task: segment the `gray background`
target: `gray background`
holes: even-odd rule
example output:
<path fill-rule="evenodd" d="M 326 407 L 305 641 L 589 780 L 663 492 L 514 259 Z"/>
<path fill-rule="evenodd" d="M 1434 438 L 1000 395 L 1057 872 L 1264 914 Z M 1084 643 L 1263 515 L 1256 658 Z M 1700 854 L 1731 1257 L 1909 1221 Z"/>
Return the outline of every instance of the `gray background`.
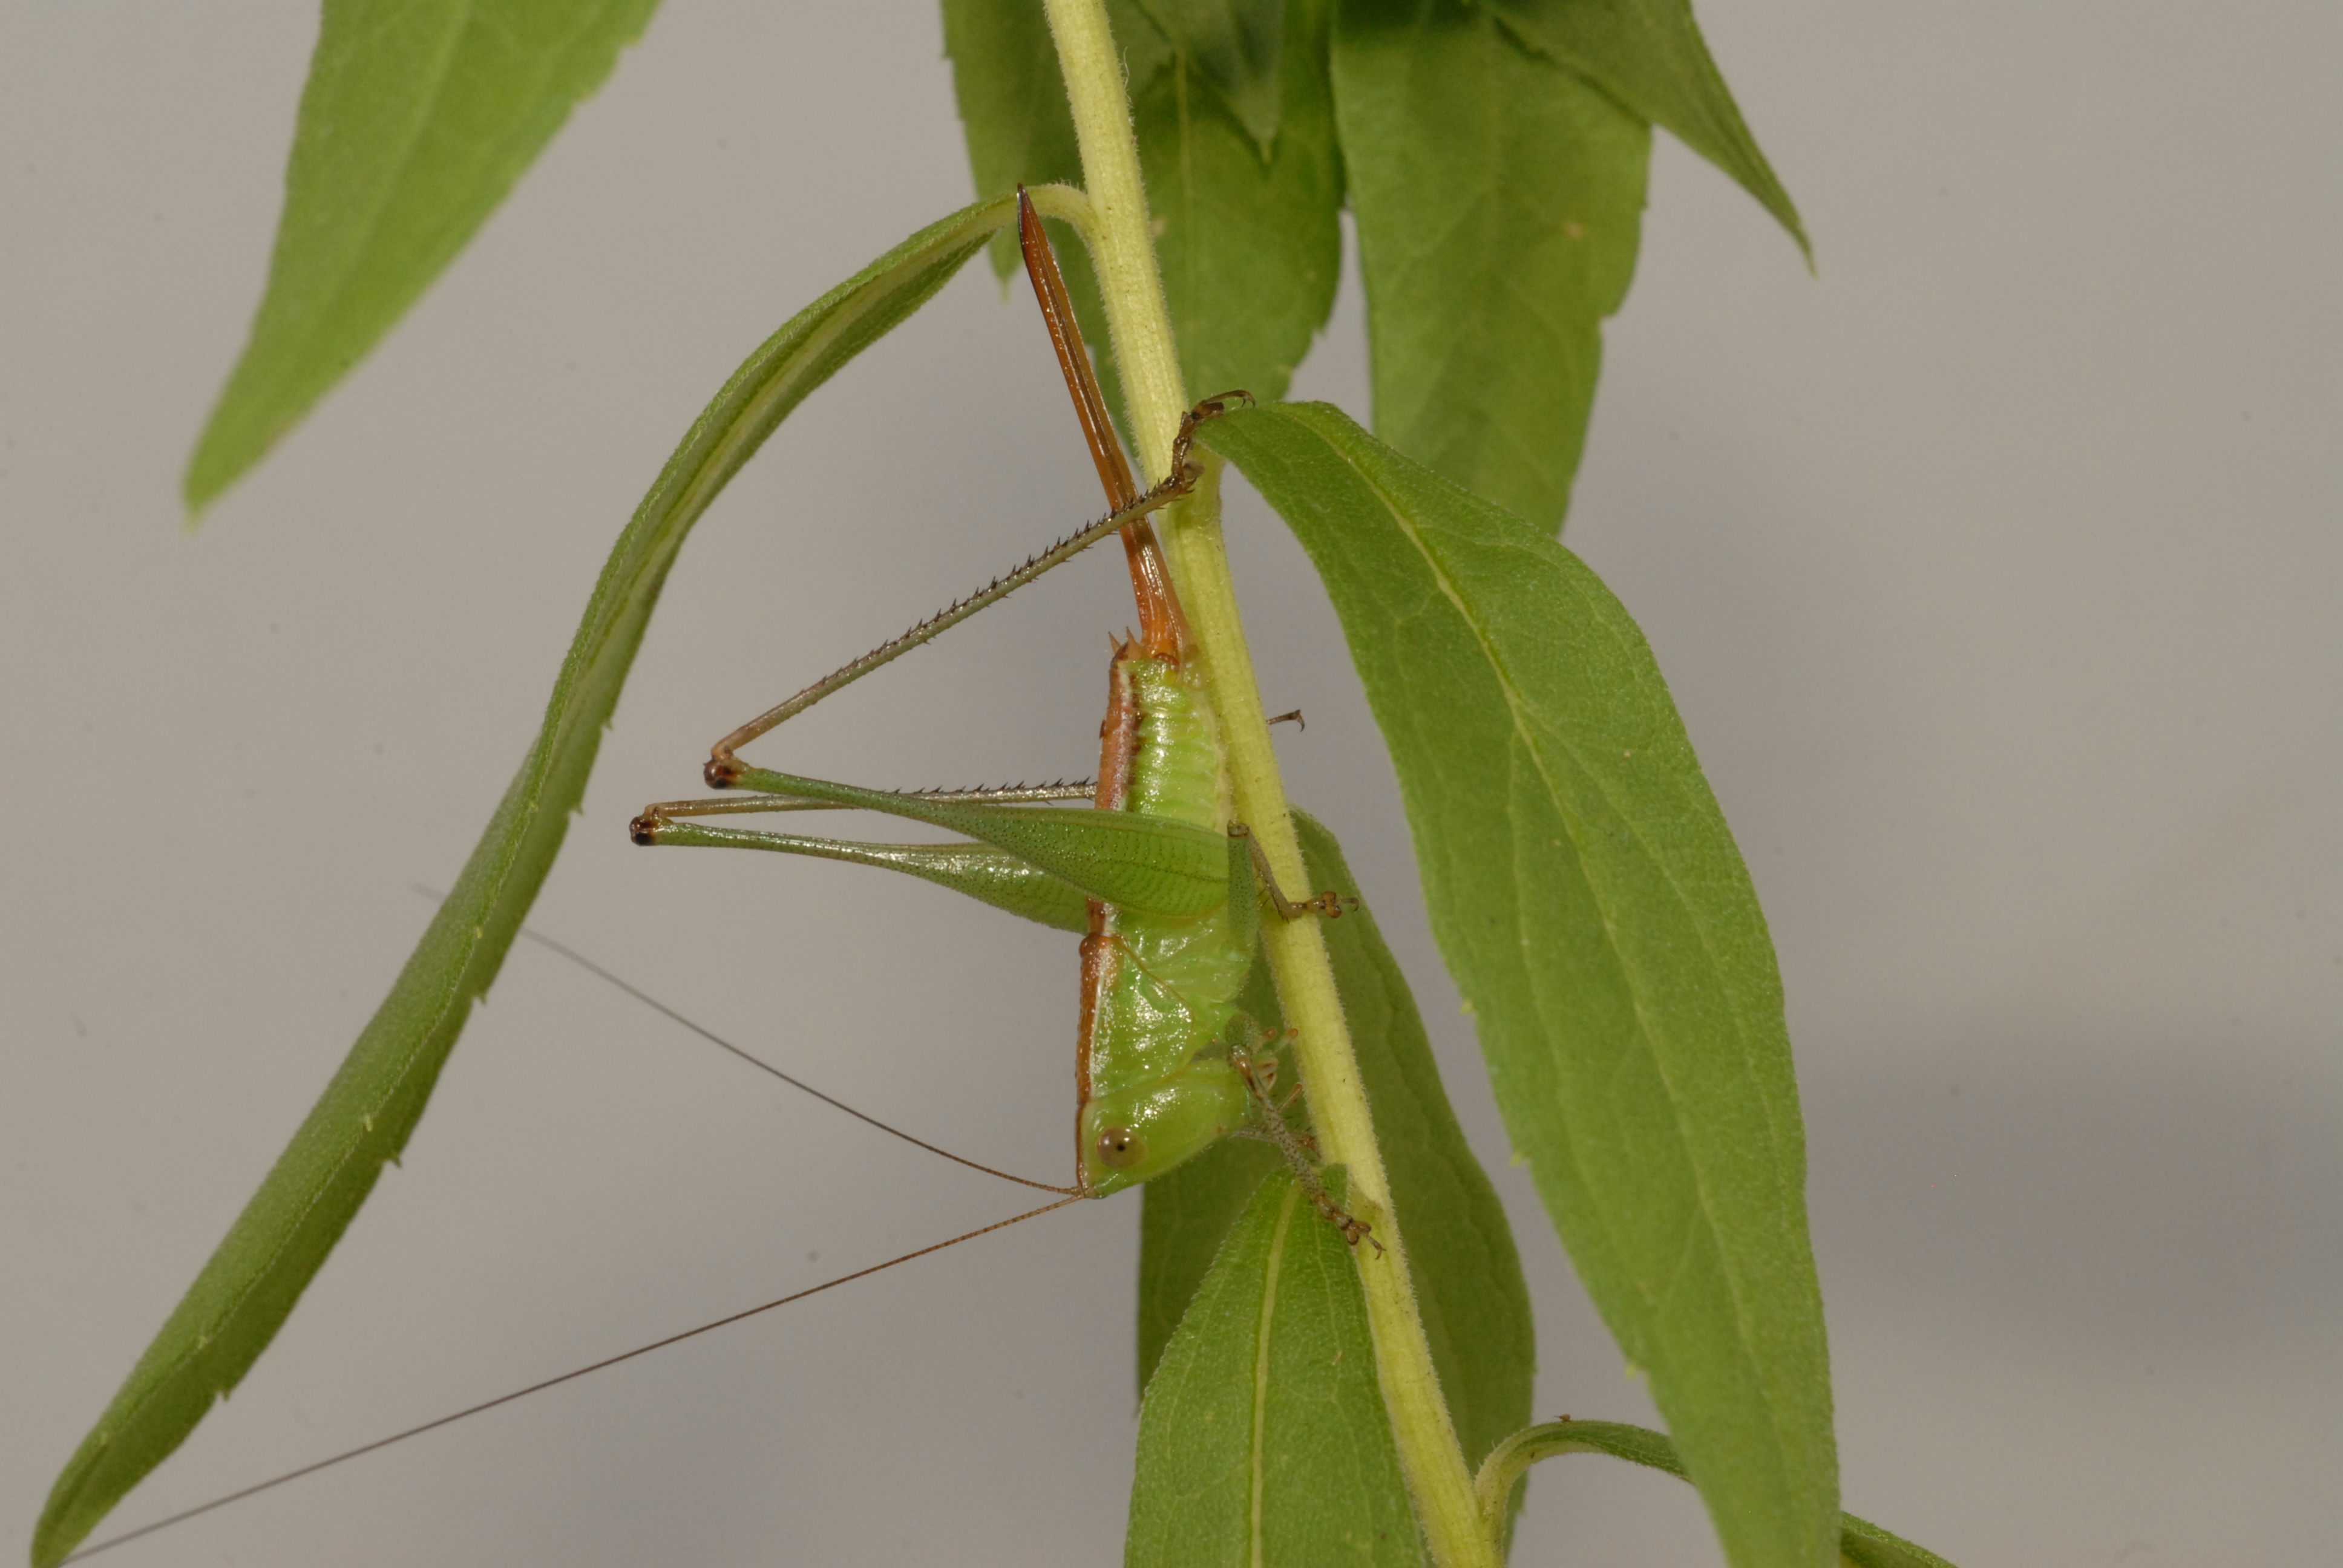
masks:
<path fill-rule="evenodd" d="M 1647 628 L 1754 870 L 1780 948 L 1806 1102 L 1848 1503 L 1965 1565 L 2308 1562 L 2338 1524 L 2338 933 L 2337 17 L 2328 5 L 1755 5 L 1704 6 L 1715 50 L 1817 237 L 1818 280 L 1747 197 L 1663 137 L 1640 276 L 1617 323 L 1569 536 Z M 0 1323 L 0 1544 L 20 1551 L 45 1487 L 302 1114 L 408 948 L 518 759 L 601 554 L 677 436 L 743 353 L 800 304 L 968 193 L 933 8 L 673 3 L 409 321 L 190 538 L 174 499 L 181 464 L 258 297 L 313 22 L 307 6 L 31 5 L 0 13 L 0 676 L 5 678 Z M 621 827 L 641 801 L 686 791 L 714 735 L 1092 512 L 1096 496 L 1030 305 L 976 270 L 805 407 L 709 518 L 673 580 L 538 923 L 845 1097 L 975 1156 L 1053 1177 L 1067 1165 L 1071 943 L 892 879 L 760 857 L 635 853 Z M 1085 1206 L 246 1503 L 111 1559 L 120 1563 L 1101 1563 L 1118 1553 L 1132 1432 L 1133 1202 Z M 476 1399 L 1011 1211 L 1018 1199 L 763 1084 L 555 959 L 520 949 L 415 1140 L 258 1371 L 116 1519 L 128 1525 Z M 1541 1413 L 1647 1414 L 1505 1150 L 1470 1038 L 1424 931 L 1393 789 L 1319 592 L 1275 522 L 1247 500 L 1232 526 L 1268 702 L 1311 717 L 1282 739 L 1295 795 L 1336 824 L 1418 989 L 1463 1115 L 1513 1207 L 1541 1315 Z M 798 726 L 788 757 L 830 777 L 906 784 L 1086 771 L 1121 588 L 1101 555 Z M 1517 1563 L 1714 1562 L 1697 1500 L 1673 1481 L 1577 1459 L 1537 1475 Z M 1366 413 L 1355 287 L 1298 387 Z"/>

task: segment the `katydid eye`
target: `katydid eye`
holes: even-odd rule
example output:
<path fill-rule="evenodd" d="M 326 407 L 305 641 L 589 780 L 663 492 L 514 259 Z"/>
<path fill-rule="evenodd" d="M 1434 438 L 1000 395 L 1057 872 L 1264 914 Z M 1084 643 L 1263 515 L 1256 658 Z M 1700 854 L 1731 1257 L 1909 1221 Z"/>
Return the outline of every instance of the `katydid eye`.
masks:
<path fill-rule="evenodd" d="M 1097 1144 L 1099 1158 L 1103 1164 L 1112 1169 L 1126 1170 L 1141 1161 L 1146 1156 L 1146 1141 L 1138 1133 L 1123 1128 L 1109 1128 L 1100 1134 Z"/>

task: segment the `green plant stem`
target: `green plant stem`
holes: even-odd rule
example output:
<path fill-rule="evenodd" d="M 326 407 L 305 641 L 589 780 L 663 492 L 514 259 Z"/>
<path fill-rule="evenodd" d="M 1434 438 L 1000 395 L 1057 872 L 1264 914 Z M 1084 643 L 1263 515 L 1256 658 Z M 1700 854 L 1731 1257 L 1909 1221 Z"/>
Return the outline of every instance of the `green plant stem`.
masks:
<path fill-rule="evenodd" d="M 1498 1560 L 1445 1406 L 1417 1307 L 1383 1161 L 1318 920 L 1268 921 L 1265 941 L 1287 1020 L 1299 1032 L 1298 1052 L 1319 1147 L 1328 1162 L 1347 1168 L 1351 1209 L 1372 1225 L 1382 1249 L 1356 1248 L 1383 1394 L 1401 1461 L 1433 1561 L 1443 1568 L 1496 1568 Z M 1087 231 L 1143 471 L 1151 480 L 1166 473 L 1179 421 L 1189 407 L 1164 302 L 1121 66 L 1101 0 L 1044 0 L 1071 103 L 1092 221 Z M 1169 513 L 1166 547 L 1223 732 L 1239 818 L 1252 828 L 1284 888 L 1302 890 L 1306 876 L 1241 627 L 1219 524 L 1218 463 L 1192 495 Z"/>
<path fill-rule="evenodd" d="M 1501 1443 L 1485 1458 L 1474 1483 L 1484 1519 L 1492 1529 L 1501 1528 L 1515 1486 L 1534 1464 L 1549 1458 L 1570 1453 L 1621 1453 L 1617 1434 L 1654 1440 L 1630 1451 L 1634 1460 L 1684 1479 L 1684 1473 L 1664 1436 L 1612 1423 L 1564 1421 L 1523 1429 Z"/>

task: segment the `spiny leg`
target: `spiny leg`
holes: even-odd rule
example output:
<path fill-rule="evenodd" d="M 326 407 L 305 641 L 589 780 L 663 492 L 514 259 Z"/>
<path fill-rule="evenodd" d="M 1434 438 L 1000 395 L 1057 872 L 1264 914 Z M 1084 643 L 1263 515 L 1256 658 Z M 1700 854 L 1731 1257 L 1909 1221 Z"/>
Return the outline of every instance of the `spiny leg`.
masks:
<path fill-rule="evenodd" d="M 1109 533 L 1121 533 L 1131 555 L 1135 587 L 1144 578 L 1158 593 L 1141 593 L 1143 621 L 1151 599 L 1159 599 L 1155 637 L 1180 643 L 1179 610 L 1148 518 L 1189 493 L 1202 474 L 1190 457 L 1197 427 L 1253 398 L 1242 390 L 1225 392 L 1197 403 L 1181 420 L 1165 477 L 1143 492 L 1139 491 L 1115 438 L 1055 260 L 1032 205 L 1021 190 L 1021 230 L 1037 295 L 1111 509 L 1109 515 L 1067 537 L 975 593 L 970 594 L 730 732 L 713 747 L 704 775 L 710 789 L 730 789 L 740 779 L 737 750 L 832 694 L 947 630 L 1071 558 Z"/>
<path fill-rule="evenodd" d="M 1335 1227 L 1353 1249 L 1363 1239 L 1380 1254 L 1385 1250 L 1368 1224 L 1337 1205 L 1326 1187 L 1311 1145 L 1284 1121 L 1283 1108 L 1274 1100 L 1274 1057 L 1266 1062 L 1252 1057 L 1232 1055 L 1232 1061 L 1253 1098 L 1261 1131 L 1278 1150 L 1323 1219 Z"/>
<path fill-rule="evenodd" d="M 628 826 L 633 841 L 645 846 L 674 840 L 673 829 L 683 820 L 715 816 L 850 809 L 833 801 L 783 795 L 757 793 L 657 802 L 648 806 Z M 1096 788 L 1092 780 L 1060 781 L 1051 784 L 888 791 L 909 800 L 1001 804 L 1023 804 L 1091 800 Z"/>
<path fill-rule="evenodd" d="M 705 774 L 710 788 L 730 788 L 741 769 L 735 755 L 739 749 L 888 663 L 935 638 L 1070 559 L 1098 540 L 1149 516 L 1190 492 L 1200 474 L 1188 459 L 1194 427 L 1225 410 L 1202 404 L 1185 418 L 1175 448 L 1173 471 L 1165 480 L 1125 506 L 1071 534 L 979 590 L 965 597 L 802 690 L 722 738 L 713 749 Z"/>
<path fill-rule="evenodd" d="M 1037 210 L 1020 186 L 1020 241 L 1029 276 L 1109 505 L 1127 508 L 1136 494 L 1136 482 L 1116 436 L 1061 272 Z M 1141 619 L 1141 643 L 1151 656 L 1177 661 L 1191 641 L 1182 609 L 1151 523 L 1141 519 L 1122 531 L 1128 564 Z M 1171 467 L 1175 475 L 1185 467 L 1184 450 L 1196 421 L 1215 416 L 1235 403 L 1252 401 L 1250 393 L 1231 390 L 1199 403 L 1183 419 Z"/>

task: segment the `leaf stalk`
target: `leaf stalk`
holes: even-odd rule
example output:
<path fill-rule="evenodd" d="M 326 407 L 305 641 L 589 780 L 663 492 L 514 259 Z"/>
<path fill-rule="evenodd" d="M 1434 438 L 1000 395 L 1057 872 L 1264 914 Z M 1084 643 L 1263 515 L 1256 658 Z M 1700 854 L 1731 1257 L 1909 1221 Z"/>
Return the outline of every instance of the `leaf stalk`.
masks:
<path fill-rule="evenodd" d="M 1268 921 L 1264 939 L 1287 1020 L 1299 1030 L 1298 1050 L 1319 1145 L 1328 1163 L 1347 1168 L 1350 1209 L 1371 1223 L 1384 1250 L 1354 1249 L 1394 1442 L 1433 1560 L 1443 1568 L 1497 1568 L 1497 1558 L 1438 1382 L 1367 1101 L 1318 920 Z M 1081 229 L 1093 258 L 1141 462 L 1150 481 L 1165 474 L 1180 420 L 1188 407 L 1157 261 L 1124 75 L 1101 0 L 1044 0 L 1065 83 L 1091 214 Z M 1213 458 L 1193 493 L 1167 514 L 1165 544 L 1228 749 L 1237 816 L 1253 830 L 1283 886 L 1303 887 L 1307 879 L 1241 626 L 1219 521 L 1219 460 Z"/>

